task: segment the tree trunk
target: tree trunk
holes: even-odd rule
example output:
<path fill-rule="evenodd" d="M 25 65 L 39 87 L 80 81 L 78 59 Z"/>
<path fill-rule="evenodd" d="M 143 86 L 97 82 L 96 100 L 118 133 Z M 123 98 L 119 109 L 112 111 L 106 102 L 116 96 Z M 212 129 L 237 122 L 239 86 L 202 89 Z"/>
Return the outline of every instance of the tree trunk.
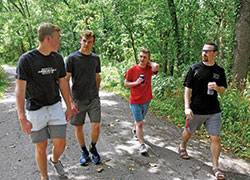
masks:
<path fill-rule="evenodd" d="M 242 0 L 241 3 L 240 16 L 238 20 L 237 19 L 236 34 L 236 45 L 234 49 L 234 60 L 232 72 L 233 77 L 237 87 L 241 89 L 242 88 L 244 87 L 244 79 L 246 79 L 250 60 L 250 41 L 249 43 L 250 37 L 250 10 L 249 12 L 250 6 L 250 1 L 248 0 Z M 240 83 L 243 82 L 243 84 Z"/>
<path fill-rule="evenodd" d="M 175 5 L 173 0 L 168 0 L 168 3 L 170 11 L 171 18 L 172 24 L 174 31 L 174 36 L 176 40 L 177 48 L 177 66 L 178 70 L 181 64 L 182 64 L 183 58 L 183 54 L 181 50 L 181 49 L 183 46 L 179 32 L 178 24 L 178 20 L 177 18 Z"/>
<path fill-rule="evenodd" d="M 163 50 L 162 54 L 163 54 L 164 65 L 163 69 L 165 70 L 163 70 L 166 75 L 168 70 L 168 69 L 167 65 L 168 67 L 168 62 L 167 51 L 168 43 L 167 38 L 169 37 L 170 33 L 170 31 L 166 30 L 162 33 L 161 32 L 160 38 L 163 43 L 162 46 L 163 44 Z"/>

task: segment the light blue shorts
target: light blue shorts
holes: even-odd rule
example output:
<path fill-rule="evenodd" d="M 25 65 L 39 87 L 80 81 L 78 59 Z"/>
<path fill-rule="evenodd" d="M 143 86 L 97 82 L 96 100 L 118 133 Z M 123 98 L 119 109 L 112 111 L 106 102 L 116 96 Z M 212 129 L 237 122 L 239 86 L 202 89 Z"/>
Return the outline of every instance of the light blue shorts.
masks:
<path fill-rule="evenodd" d="M 221 128 L 222 124 L 222 120 L 221 113 L 216 113 L 214 114 L 204 115 L 200 115 L 194 114 L 192 120 L 188 119 L 186 119 L 186 122 L 185 129 L 192 132 L 196 132 L 195 131 L 200 129 L 203 123 L 209 135 L 220 135 Z"/>
<path fill-rule="evenodd" d="M 133 114 L 135 121 L 138 122 L 144 120 L 144 118 L 149 108 L 149 105 L 151 100 L 146 103 L 142 104 L 130 104 L 130 108 Z"/>

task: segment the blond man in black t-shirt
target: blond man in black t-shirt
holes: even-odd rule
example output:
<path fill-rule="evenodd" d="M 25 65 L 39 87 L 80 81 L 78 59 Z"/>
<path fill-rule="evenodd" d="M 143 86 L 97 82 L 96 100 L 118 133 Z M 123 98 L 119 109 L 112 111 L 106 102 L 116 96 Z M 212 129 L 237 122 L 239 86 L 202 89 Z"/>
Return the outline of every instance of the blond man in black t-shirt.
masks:
<path fill-rule="evenodd" d="M 71 117 L 70 94 L 69 84 L 65 78 L 66 74 L 62 56 L 57 52 L 58 48 L 61 43 L 60 38 L 60 29 L 58 26 L 48 23 L 41 23 L 38 28 L 39 47 L 24 54 L 19 58 L 18 65 L 16 69 L 16 87 L 15 91 L 18 116 L 22 130 L 31 137 L 31 141 L 35 144 L 36 152 L 36 161 L 41 174 L 41 179 L 45 180 L 49 180 L 47 169 L 47 156 L 46 152 L 48 143 L 48 138 L 51 138 L 52 144 L 53 142 L 52 155 L 48 156 L 49 160 L 59 175 L 64 176 L 65 172 L 63 167 L 59 158 L 64 151 L 66 144 L 66 131 L 67 121 L 69 121 Z M 60 90 L 67 108 L 65 112 L 63 112 L 59 90 Z"/>

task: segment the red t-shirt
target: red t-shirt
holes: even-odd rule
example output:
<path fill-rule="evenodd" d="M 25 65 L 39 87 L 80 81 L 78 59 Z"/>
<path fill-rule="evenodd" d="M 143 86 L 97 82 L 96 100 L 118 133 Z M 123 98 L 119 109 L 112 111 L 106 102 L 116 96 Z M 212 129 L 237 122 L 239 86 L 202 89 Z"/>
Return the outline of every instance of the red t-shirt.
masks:
<path fill-rule="evenodd" d="M 130 87 L 130 92 L 131 92 L 129 100 L 130 104 L 143 104 L 147 102 L 152 99 L 152 95 L 151 80 L 152 76 L 154 72 L 153 72 L 151 67 L 147 66 L 144 68 L 142 68 L 138 65 L 134 65 L 136 66 L 131 67 L 124 76 L 124 77 L 127 81 L 132 82 L 136 81 L 139 77 L 140 75 L 144 75 L 144 84 L 140 84 L 131 88 Z"/>

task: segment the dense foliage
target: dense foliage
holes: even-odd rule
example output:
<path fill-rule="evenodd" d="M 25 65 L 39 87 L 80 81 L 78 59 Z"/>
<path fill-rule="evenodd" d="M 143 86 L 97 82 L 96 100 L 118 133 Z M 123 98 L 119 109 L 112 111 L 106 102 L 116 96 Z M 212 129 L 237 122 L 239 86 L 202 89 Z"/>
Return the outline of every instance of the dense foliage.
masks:
<path fill-rule="evenodd" d="M 62 30 L 62 39 L 63 43 L 60 48 L 60 52 L 65 56 L 78 49 L 80 45 L 79 40 L 80 34 L 83 30 L 88 29 L 95 31 L 97 38 L 97 45 L 94 50 L 102 57 L 103 63 L 110 62 L 121 62 L 125 60 L 137 61 L 137 56 L 138 50 L 142 47 L 147 47 L 151 49 L 153 59 L 162 65 L 162 71 L 168 75 L 178 74 L 187 65 L 195 62 L 199 59 L 201 47 L 205 41 L 211 40 L 216 41 L 221 49 L 219 61 L 225 66 L 228 73 L 230 73 L 232 64 L 236 19 L 239 15 L 238 10 L 240 5 L 239 0 L 226 1 L 220 0 L 195 0 L 191 1 L 155 0 L 150 1 L 142 0 L 70 0 L 0 0 L 0 62 L 16 62 L 21 54 L 37 46 L 36 28 L 40 22 L 50 22 L 59 25 Z"/>
<path fill-rule="evenodd" d="M 154 77 L 153 83 L 155 99 L 152 104 L 152 110 L 183 126 L 183 78 L 191 64 L 200 60 L 201 49 L 204 42 L 212 40 L 218 44 L 220 50 L 217 62 L 225 68 L 228 80 L 234 81 L 231 77 L 233 54 L 235 43 L 235 29 L 237 19 L 240 15 L 239 11 L 242 1 L 238 0 L 150 0 L 37 0 L 0 0 L 0 63 L 16 64 L 20 55 L 38 45 L 38 41 L 36 36 L 38 24 L 42 22 L 50 22 L 59 26 L 62 30 L 62 44 L 59 51 L 65 57 L 80 47 L 80 33 L 86 29 L 92 29 L 96 34 L 97 43 L 93 50 L 101 56 L 103 68 L 102 77 L 103 81 L 102 86 L 128 95 L 129 90 L 123 88 L 123 76 L 127 69 L 137 62 L 137 54 L 141 47 L 145 47 L 151 49 L 151 59 L 160 64 L 161 68 L 158 76 Z M 233 152 L 249 158 L 249 130 L 250 119 L 249 84 L 246 83 L 244 91 L 238 91 L 233 85 L 229 87 L 226 94 L 221 98 L 222 102 L 224 125 L 222 136 L 223 142 L 226 147 L 233 146 Z M 250 80 L 249 70 L 246 79 L 246 82 Z M 0 77 L 0 87 L 4 84 L 1 76 Z"/>

